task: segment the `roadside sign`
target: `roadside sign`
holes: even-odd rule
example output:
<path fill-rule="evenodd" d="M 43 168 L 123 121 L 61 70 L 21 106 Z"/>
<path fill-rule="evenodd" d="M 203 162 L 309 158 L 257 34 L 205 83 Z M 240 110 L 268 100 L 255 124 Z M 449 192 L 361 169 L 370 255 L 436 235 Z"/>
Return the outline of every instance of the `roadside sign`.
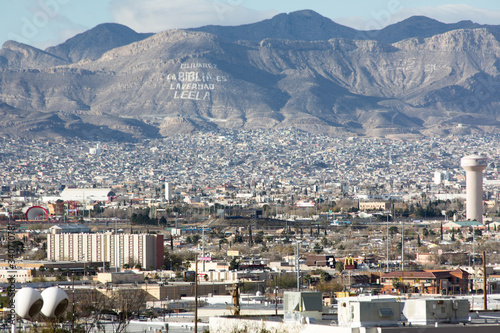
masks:
<path fill-rule="evenodd" d="M 235 251 L 229 250 L 228 252 L 227 250 L 227 255 L 230 256 L 239 256 L 239 251 Z"/>
<path fill-rule="evenodd" d="M 344 269 L 347 270 L 353 270 L 355 269 L 355 265 L 354 260 L 352 257 L 347 257 L 345 260 Z"/>

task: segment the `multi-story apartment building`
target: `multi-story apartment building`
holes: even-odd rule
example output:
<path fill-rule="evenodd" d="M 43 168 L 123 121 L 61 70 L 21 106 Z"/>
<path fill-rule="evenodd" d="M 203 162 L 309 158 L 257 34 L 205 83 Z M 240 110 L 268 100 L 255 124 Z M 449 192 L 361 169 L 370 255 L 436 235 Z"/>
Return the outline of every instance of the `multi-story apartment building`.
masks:
<path fill-rule="evenodd" d="M 141 234 L 125 234 L 103 233 L 92 234 L 86 233 L 64 233 L 60 234 L 51 234 L 47 235 L 47 260 L 68 261 L 73 260 L 83 262 L 97 262 L 102 261 L 109 262 L 111 267 L 122 267 L 126 264 L 139 264 L 146 269 L 152 267 L 159 270 L 163 265 L 163 255 L 164 251 L 163 242 L 163 235 Z"/>

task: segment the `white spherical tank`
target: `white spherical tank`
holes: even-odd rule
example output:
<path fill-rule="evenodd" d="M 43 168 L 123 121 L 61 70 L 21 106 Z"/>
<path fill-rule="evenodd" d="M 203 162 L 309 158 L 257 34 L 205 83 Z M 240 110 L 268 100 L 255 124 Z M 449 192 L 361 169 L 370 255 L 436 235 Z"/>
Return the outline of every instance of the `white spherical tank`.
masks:
<path fill-rule="evenodd" d="M 487 157 L 478 155 L 471 155 L 461 158 L 461 167 L 466 171 L 466 195 L 467 199 L 466 206 L 466 216 L 468 220 L 475 220 L 482 223 L 483 207 L 482 199 L 483 195 L 482 180 L 482 173 L 485 169 L 487 165 Z"/>
<path fill-rule="evenodd" d="M 37 315 L 41 310 L 44 304 L 44 302 L 41 293 L 36 289 L 26 287 L 28 288 L 23 288 L 16 293 L 14 298 L 15 310 L 16 314 L 20 317 L 24 319 L 30 319 Z"/>
<path fill-rule="evenodd" d="M 46 289 L 41 293 L 43 300 L 43 306 L 41 310 L 42 314 L 47 317 L 58 317 L 62 315 L 68 306 L 69 300 L 67 293 L 59 287 L 51 287 Z"/>

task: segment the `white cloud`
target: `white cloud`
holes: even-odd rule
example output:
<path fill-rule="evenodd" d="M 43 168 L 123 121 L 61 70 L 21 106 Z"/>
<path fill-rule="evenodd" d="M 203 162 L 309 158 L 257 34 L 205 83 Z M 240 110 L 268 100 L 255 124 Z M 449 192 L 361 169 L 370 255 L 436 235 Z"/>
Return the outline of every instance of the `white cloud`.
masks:
<path fill-rule="evenodd" d="M 87 30 L 89 28 L 78 25 L 68 27 L 62 27 L 55 29 L 53 29 L 52 33 L 52 37 L 42 41 L 38 41 L 33 43 L 32 45 L 40 49 L 45 49 L 51 46 L 55 46 L 66 41 L 68 39 L 73 37 L 78 34 Z"/>
<path fill-rule="evenodd" d="M 44 1 L 32 1 L 24 7 L 22 7 L 6 21 L 7 23 L 2 22 L 5 27 L 0 34 L 0 41 L 11 39 L 23 43 L 42 49 L 51 46 L 56 45 L 71 37 L 77 33 L 85 31 L 88 27 L 83 26 L 73 21 L 63 13 L 63 1 L 54 2 Z"/>
<path fill-rule="evenodd" d="M 485 24 L 497 24 L 500 20 L 500 11 L 480 8 L 471 6 L 466 4 L 450 4 L 446 5 L 431 7 L 405 8 L 398 12 L 395 20 L 400 21 L 408 17 L 415 15 L 421 15 L 433 18 L 439 21 L 447 23 L 455 23 L 462 20 L 470 20 L 476 23 Z"/>
<path fill-rule="evenodd" d="M 433 7 L 415 7 L 409 8 L 401 7 L 396 11 L 391 12 L 387 9 L 382 9 L 378 11 L 373 11 L 368 18 L 358 16 L 334 18 L 335 22 L 354 28 L 361 30 L 381 29 L 388 25 L 396 23 L 416 15 L 429 17 L 445 23 L 455 23 L 462 20 L 470 20 L 476 23 L 483 24 L 492 24 L 497 25 L 500 20 L 500 11 L 479 8 L 464 4 L 449 4 Z"/>
<path fill-rule="evenodd" d="M 145 0 L 141 1 L 133 0 L 115 0 L 110 3 L 110 7 L 115 22 L 126 25 L 139 32 L 156 32 L 176 28 L 190 28 L 213 24 L 214 25 L 238 25 L 256 22 L 271 17 L 277 13 L 270 11 L 256 11 L 243 7 L 244 0 L 225 0 L 221 1 L 203 0 Z"/>

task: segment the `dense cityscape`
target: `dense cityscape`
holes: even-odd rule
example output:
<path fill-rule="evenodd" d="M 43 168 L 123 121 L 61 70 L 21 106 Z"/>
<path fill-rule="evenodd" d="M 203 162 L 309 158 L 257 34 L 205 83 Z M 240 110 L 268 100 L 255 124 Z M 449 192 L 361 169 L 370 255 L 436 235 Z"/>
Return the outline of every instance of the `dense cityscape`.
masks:
<path fill-rule="evenodd" d="M 357 195 L 395 195 L 400 200 L 421 199 L 422 193 L 430 196 L 441 193 L 452 194 L 461 192 L 465 174 L 460 165 L 460 157 L 476 152 L 487 156 L 489 165 L 484 174 L 487 198 L 495 199 L 496 194 L 498 141 L 498 135 L 423 139 L 418 141 L 396 141 L 358 137 L 342 139 L 290 130 L 277 131 L 254 131 L 250 132 L 206 133 L 155 140 L 142 141 L 135 144 L 111 142 L 88 142 L 76 140 L 67 140 L 59 142 L 3 140 L 0 148 L 1 184 L 10 188 L 9 195 L 16 196 L 16 191 L 29 189 L 35 198 L 56 195 L 62 186 L 83 188 L 100 187 L 120 187 L 125 192 L 133 192 L 144 198 L 155 198 L 156 194 L 148 193 L 163 186 L 164 182 L 174 183 L 177 191 L 201 191 L 224 185 L 234 185 L 239 193 L 248 192 L 267 200 L 277 199 L 295 193 L 302 193 L 316 185 L 318 195 L 333 200 L 340 198 L 334 189 L 345 185 L 343 196 L 353 198 Z M 435 172 L 443 173 L 442 181 L 435 184 Z"/>
<path fill-rule="evenodd" d="M 0 79 L 0 333 L 191 333 L 498 333 L 500 329 L 500 61 L 500 1 L 343 1 L 133 0 L 22 0 L 0 2 Z"/>
<path fill-rule="evenodd" d="M 322 292 L 324 297 L 333 293 L 394 295 L 407 294 L 475 295 L 483 292 L 483 261 L 488 278 L 487 291 L 493 294 L 499 291 L 500 234 L 497 163 L 499 136 L 468 136 L 405 141 L 357 137 L 340 139 L 291 130 L 208 133 L 131 143 L 66 140 L 62 141 L 24 141 L 4 139 L 0 149 L 1 219 L 5 225 L 16 225 L 16 282 L 51 286 L 55 282 L 64 288 L 76 283 L 79 292 L 69 293 L 79 319 L 66 317 L 66 323 L 97 330 L 99 322 L 106 322 L 104 314 L 89 310 L 84 300 L 92 293 L 99 293 L 105 310 L 118 316 L 110 321 L 128 327 L 143 310 L 151 318 L 180 311 L 179 296 L 189 299 L 182 304 L 183 311 L 192 311 L 194 292 L 186 290 L 198 272 L 200 295 L 228 294 L 226 284 L 238 283 L 239 292 L 253 294 L 252 302 L 283 302 L 283 291 L 299 289 Z M 465 173 L 459 159 L 469 154 L 481 154 L 489 159 L 484 173 L 484 218 L 482 223 L 465 218 Z M 120 315 L 124 310 L 123 293 L 139 292 L 141 301 L 124 320 Z M 4 229 L 3 246 L 5 257 L 11 244 Z M 0 277 L 6 283 L 12 276 L 12 270 L 5 270 Z M 100 285 L 114 288 L 98 292 Z M 116 296 L 123 301 L 116 307 Z"/>

